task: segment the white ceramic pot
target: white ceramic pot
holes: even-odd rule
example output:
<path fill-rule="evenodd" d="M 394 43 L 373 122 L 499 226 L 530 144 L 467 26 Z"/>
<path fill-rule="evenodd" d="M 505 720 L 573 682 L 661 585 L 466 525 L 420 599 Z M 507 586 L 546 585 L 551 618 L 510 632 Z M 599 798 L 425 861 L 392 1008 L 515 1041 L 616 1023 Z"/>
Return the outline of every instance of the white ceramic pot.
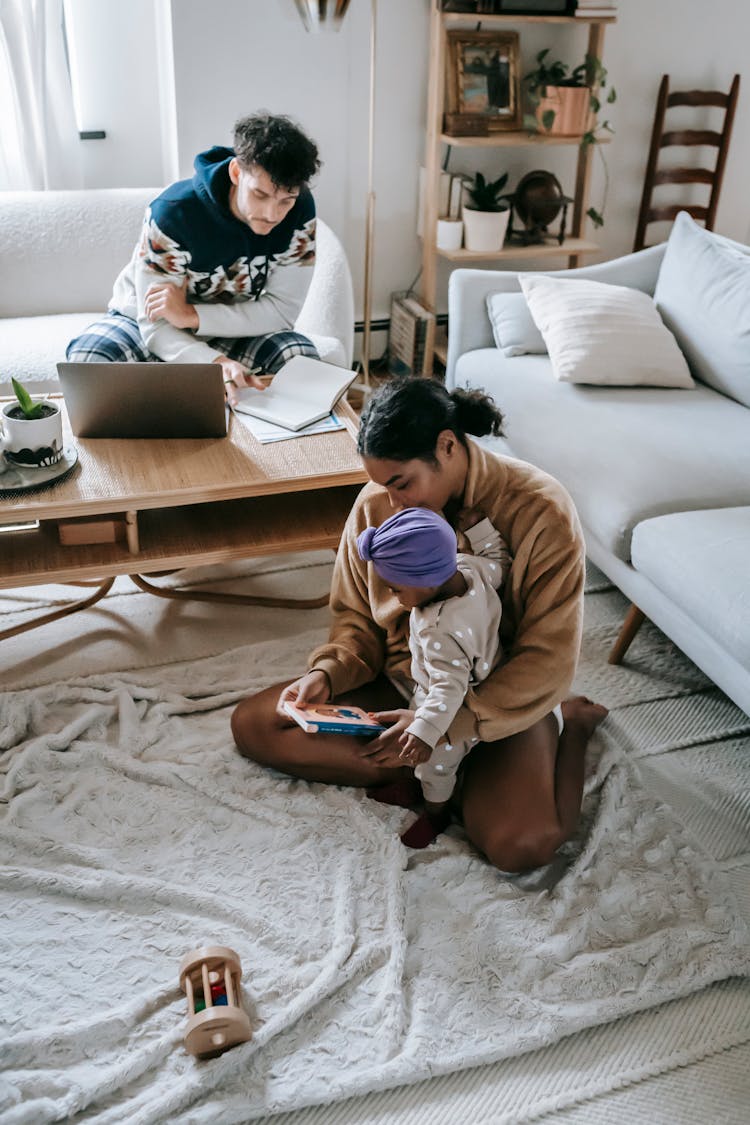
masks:
<path fill-rule="evenodd" d="M 478 252 L 491 252 L 498 251 L 502 248 L 510 216 L 509 208 L 496 212 L 485 212 L 474 210 L 464 206 L 463 210 L 464 244 L 465 249 Z"/>
<path fill-rule="evenodd" d="M 42 400 L 43 404 L 51 410 L 42 418 L 28 419 L 23 416 L 17 402 L 13 401 L 4 404 L 0 413 L 0 423 L 2 430 L 0 437 L 0 447 L 5 455 L 6 460 L 11 464 L 35 468 L 48 467 L 58 462 L 63 454 L 62 420 L 59 406 L 48 400 Z M 14 416 L 17 412 L 21 417 Z"/>
<path fill-rule="evenodd" d="M 436 240 L 438 248 L 449 251 L 461 249 L 463 238 L 463 222 L 459 219 L 455 220 L 451 219 L 437 219 L 437 236 Z"/>

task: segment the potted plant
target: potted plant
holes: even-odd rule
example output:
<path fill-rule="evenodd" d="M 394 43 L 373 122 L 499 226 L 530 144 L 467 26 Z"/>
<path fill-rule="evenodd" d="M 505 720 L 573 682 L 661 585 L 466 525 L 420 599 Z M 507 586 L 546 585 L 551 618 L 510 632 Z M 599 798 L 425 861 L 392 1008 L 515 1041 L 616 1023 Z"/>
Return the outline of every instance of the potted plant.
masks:
<path fill-rule="evenodd" d="M 477 172 L 471 182 L 466 188 L 467 201 L 463 206 L 464 236 L 464 245 L 467 250 L 482 252 L 493 252 L 501 249 L 505 238 L 510 213 L 509 202 L 501 195 L 508 179 L 507 172 L 496 180 L 488 182 L 481 172 Z"/>
<path fill-rule="evenodd" d="M 12 382 L 17 401 L 4 403 L 0 416 L 2 435 L 0 446 L 4 452 L 6 461 L 10 464 L 35 468 L 46 468 L 57 463 L 63 455 L 62 420 L 59 405 L 46 399 L 35 402 L 22 384 L 14 378 Z"/>
<path fill-rule="evenodd" d="M 614 132 L 609 122 L 590 121 L 590 117 L 599 113 L 601 106 L 601 96 L 607 85 L 608 74 L 600 59 L 587 53 L 584 62 L 571 70 L 562 60 L 548 61 L 549 47 L 536 54 L 536 67 L 522 79 L 535 112 L 527 124 L 536 131 L 559 136 L 581 136 L 581 146 L 596 144 L 599 131 Z M 586 212 L 596 227 L 603 225 L 602 214 L 592 207 Z M 605 183 L 601 208 L 603 212 L 608 190 L 608 171 L 605 159 L 600 149 L 604 171 Z M 607 105 L 616 102 L 616 90 L 610 86 L 606 99 Z"/>

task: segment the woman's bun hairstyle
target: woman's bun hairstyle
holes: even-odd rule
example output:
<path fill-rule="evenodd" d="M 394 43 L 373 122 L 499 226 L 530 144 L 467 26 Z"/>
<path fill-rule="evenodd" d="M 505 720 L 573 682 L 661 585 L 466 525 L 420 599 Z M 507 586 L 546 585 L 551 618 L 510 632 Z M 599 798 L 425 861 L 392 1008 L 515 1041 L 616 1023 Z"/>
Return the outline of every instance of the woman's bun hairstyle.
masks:
<path fill-rule="evenodd" d="M 358 450 L 361 456 L 387 460 L 405 461 L 416 458 L 433 463 L 439 433 L 451 429 L 460 441 L 466 446 L 466 435 L 481 436 L 502 436 L 503 416 L 492 398 L 481 390 L 454 389 L 451 393 L 438 380 L 421 377 L 402 377 L 391 380 L 376 391 L 362 413 L 358 441 Z"/>

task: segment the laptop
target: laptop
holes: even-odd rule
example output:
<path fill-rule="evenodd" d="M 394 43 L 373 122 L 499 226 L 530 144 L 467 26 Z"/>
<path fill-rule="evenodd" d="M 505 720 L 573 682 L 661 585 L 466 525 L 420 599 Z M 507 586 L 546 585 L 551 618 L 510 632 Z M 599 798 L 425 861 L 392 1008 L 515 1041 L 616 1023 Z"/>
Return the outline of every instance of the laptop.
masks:
<path fill-rule="evenodd" d="M 225 401 L 222 369 L 220 364 L 186 364 L 162 362 L 99 363 L 91 362 L 60 362 L 57 368 L 73 434 L 83 438 L 197 438 L 226 436 L 228 414 Z"/>

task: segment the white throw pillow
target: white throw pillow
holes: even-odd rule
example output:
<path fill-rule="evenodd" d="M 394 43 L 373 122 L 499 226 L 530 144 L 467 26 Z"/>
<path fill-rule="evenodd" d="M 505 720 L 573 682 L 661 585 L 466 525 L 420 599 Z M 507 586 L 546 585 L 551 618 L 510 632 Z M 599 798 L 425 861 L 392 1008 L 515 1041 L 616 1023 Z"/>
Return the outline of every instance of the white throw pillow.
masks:
<path fill-rule="evenodd" d="M 527 354 L 546 354 L 547 350 L 544 340 L 534 321 L 523 293 L 509 292 L 499 292 L 487 295 L 486 303 L 496 345 L 507 358 Z"/>
<path fill-rule="evenodd" d="M 519 280 L 533 317 L 545 341 L 555 376 L 559 381 L 611 386 L 656 386 L 689 389 L 694 386 L 686 361 L 673 336 L 664 325 L 650 296 L 638 290 L 584 279 L 565 279 L 536 274 L 519 274 Z"/>
<path fill-rule="evenodd" d="M 687 359 L 694 377 L 750 408 L 750 253 L 697 225 L 686 212 L 680 212 L 671 231 L 657 281 L 654 301 L 667 326 L 674 334 Z"/>

